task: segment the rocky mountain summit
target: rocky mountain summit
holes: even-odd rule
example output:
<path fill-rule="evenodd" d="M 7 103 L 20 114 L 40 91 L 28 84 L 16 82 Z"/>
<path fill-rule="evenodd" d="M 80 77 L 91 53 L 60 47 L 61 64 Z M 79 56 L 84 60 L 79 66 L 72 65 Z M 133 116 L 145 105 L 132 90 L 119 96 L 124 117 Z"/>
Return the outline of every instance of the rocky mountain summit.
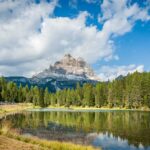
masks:
<path fill-rule="evenodd" d="M 66 54 L 61 60 L 54 63 L 54 65 L 50 65 L 48 69 L 46 69 L 30 78 L 28 78 L 20 76 L 15 76 L 5 77 L 7 81 L 11 81 L 15 82 L 19 87 L 21 83 L 21 85 L 24 86 L 28 85 L 28 87 L 35 86 L 37 86 L 44 89 L 47 87 L 50 92 L 56 92 L 57 90 L 66 89 L 70 88 L 68 89 L 76 88 L 77 83 L 78 83 L 82 86 L 85 83 L 89 83 L 93 84 L 93 85 L 97 83 L 99 79 L 94 73 L 94 72 L 90 66 L 81 58 L 76 58 L 78 59 L 73 58 L 70 54 Z"/>
<path fill-rule="evenodd" d="M 85 80 L 99 80 L 99 79 L 94 73 L 93 69 L 81 58 L 80 57 L 76 59 L 77 58 L 72 57 L 70 54 L 66 54 L 61 60 L 54 63 L 54 65 L 50 65 L 48 69 L 46 69 L 38 74 L 33 76 L 33 80 L 35 78 L 41 79 L 42 78 L 46 78 L 50 77 L 55 78 L 64 78 L 68 79 Z"/>

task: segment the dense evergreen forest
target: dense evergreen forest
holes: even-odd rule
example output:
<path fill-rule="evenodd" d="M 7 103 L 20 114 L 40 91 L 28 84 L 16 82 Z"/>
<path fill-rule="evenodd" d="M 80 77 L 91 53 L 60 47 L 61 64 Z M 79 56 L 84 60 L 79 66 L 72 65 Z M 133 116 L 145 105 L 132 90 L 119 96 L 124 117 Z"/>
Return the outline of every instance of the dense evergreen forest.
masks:
<path fill-rule="evenodd" d="M 135 73 L 127 75 L 126 77 L 122 77 L 115 80 L 111 82 L 100 82 L 95 85 L 90 84 L 88 83 L 83 85 L 82 87 L 77 83 L 76 89 L 68 89 L 60 90 L 55 93 L 49 93 L 48 88 L 44 89 L 41 89 L 36 86 L 35 87 L 31 87 L 25 86 L 24 88 L 21 84 L 18 88 L 15 83 L 11 82 L 6 82 L 5 78 L 0 78 L 0 101 L 3 102 L 31 102 L 35 105 L 38 105 L 42 107 L 45 107 L 49 105 L 56 106 L 64 106 L 68 107 L 72 105 L 75 106 L 83 106 L 83 107 L 87 106 L 92 107 L 92 106 L 99 107 L 105 106 L 112 107 L 119 107 L 134 108 L 145 107 L 145 106 L 150 108 L 150 73 L 146 72 L 142 73 L 135 72 Z"/>

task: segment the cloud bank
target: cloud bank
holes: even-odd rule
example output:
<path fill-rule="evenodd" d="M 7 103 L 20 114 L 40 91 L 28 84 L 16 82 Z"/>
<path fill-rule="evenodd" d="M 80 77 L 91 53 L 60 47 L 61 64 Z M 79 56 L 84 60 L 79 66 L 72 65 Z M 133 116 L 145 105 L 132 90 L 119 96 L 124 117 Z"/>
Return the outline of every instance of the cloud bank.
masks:
<path fill-rule="evenodd" d="M 87 26 L 86 23 L 88 17 L 92 15 L 87 12 L 80 12 L 77 16 L 73 18 L 65 17 L 55 17 L 54 12 L 55 8 L 59 5 L 59 1 L 55 0 L 50 2 L 42 1 L 37 4 L 31 0 L 2 0 L 0 3 L 0 75 L 21 75 L 30 76 L 42 70 L 48 66 L 48 65 L 61 57 L 66 53 L 70 53 L 76 57 L 80 56 L 90 63 L 95 63 L 99 60 L 105 60 L 118 59 L 118 57 L 115 53 L 115 48 L 114 37 L 123 35 L 126 33 L 131 31 L 134 25 L 137 20 L 146 21 L 150 20 L 150 17 L 148 13 L 149 9 L 148 7 L 141 8 L 137 3 L 131 4 L 126 0 L 125 1 L 119 0 L 105 0 L 101 5 L 101 11 L 98 18 L 99 22 L 102 26 L 101 30 L 98 29 L 96 25 Z"/>
<path fill-rule="evenodd" d="M 133 65 L 123 66 L 103 66 L 97 71 L 100 72 L 98 75 L 102 81 L 111 81 L 120 76 L 121 75 L 125 76 L 130 73 L 130 74 L 136 72 L 136 71 L 139 72 L 143 72 L 144 70 L 144 66 L 142 65 L 136 66 L 138 65 L 132 64 Z"/>

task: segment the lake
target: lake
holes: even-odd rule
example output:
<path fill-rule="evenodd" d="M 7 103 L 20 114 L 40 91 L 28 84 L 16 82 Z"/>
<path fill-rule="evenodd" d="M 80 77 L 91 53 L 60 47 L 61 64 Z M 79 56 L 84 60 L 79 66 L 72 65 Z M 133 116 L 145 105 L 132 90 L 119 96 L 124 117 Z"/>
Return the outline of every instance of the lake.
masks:
<path fill-rule="evenodd" d="M 150 150 L 150 112 L 134 111 L 107 111 L 109 110 L 103 111 L 95 110 L 87 111 L 83 110 L 75 111 L 70 110 L 66 111 L 63 109 L 36 109 L 34 110 L 24 111 L 24 112 L 6 116 L 5 118 L 1 119 L 0 124 L 7 124 L 11 125 L 11 127 L 15 129 L 20 133 L 27 136 L 36 136 L 40 138 L 51 140 L 68 141 L 84 145 L 92 145 L 96 147 L 101 147 L 105 150 Z"/>

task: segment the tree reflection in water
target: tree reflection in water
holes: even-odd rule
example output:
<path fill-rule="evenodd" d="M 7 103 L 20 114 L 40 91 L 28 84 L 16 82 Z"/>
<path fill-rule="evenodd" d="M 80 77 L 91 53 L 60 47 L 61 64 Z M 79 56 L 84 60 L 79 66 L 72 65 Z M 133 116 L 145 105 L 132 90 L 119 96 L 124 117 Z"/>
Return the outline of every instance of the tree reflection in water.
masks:
<path fill-rule="evenodd" d="M 33 111 L 31 112 L 26 112 L 19 114 L 11 115 L 2 120 L 1 123 L 5 124 L 6 121 L 10 121 L 13 128 L 19 128 L 22 134 L 30 134 L 42 138 L 51 139 L 49 140 L 70 141 L 76 143 L 88 145 L 92 144 L 95 146 L 101 146 L 105 150 L 109 149 L 114 150 L 122 149 L 125 150 L 133 149 L 136 150 L 141 149 L 150 150 L 150 112 L 126 111 L 113 111 L 91 112 L 74 112 L 52 111 Z"/>

